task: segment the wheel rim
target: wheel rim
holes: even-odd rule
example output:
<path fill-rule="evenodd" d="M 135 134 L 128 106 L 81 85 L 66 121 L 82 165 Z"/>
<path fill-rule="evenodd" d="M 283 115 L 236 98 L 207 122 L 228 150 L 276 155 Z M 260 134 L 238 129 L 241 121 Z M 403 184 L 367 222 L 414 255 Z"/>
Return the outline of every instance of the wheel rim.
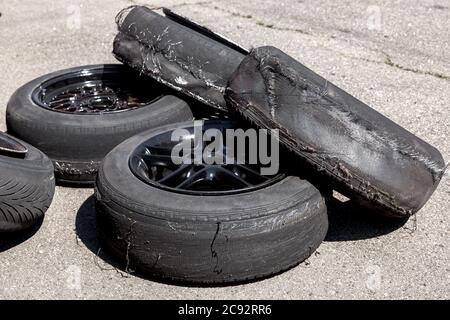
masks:
<path fill-rule="evenodd" d="M 155 85 L 147 79 L 136 74 L 122 66 L 103 66 L 105 67 L 94 68 L 71 72 L 53 78 L 41 84 L 32 94 L 33 100 L 40 106 L 58 112 L 80 114 L 92 114 L 122 112 L 139 108 L 146 106 L 162 96 L 161 90 L 156 90 Z"/>
<path fill-rule="evenodd" d="M 15 139 L 10 136 L 0 132 L 0 155 L 10 156 L 15 157 L 21 157 L 21 158 L 25 157 L 25 156 L 28 151 L 27 147 Z"/>
<path fill-rule="evenodd" d="M 273 184 L 285 177 L 284 173 L 268 176 L 260 175 L 261 164 L 203 164 L 174 164 L 171 157 L 171 151 L 176 142 L 170 141 L 172 130 L 166 132 L 150 138 L 135 149 L 130 158 L 129 165 L 134 175 L 147 184 L 173 192 L 194 195 L 226 195 L 253 191 Z M 235 122 L 229 121 L 205 121 L 203 128 L 204 131 L 210 128 L 214 128 L 222 130 L 239 128 Z M 188 127 L 189 132 L 193 131 L 193 127 Z M 193 139 L 191 134 L 187 139 Z"/>

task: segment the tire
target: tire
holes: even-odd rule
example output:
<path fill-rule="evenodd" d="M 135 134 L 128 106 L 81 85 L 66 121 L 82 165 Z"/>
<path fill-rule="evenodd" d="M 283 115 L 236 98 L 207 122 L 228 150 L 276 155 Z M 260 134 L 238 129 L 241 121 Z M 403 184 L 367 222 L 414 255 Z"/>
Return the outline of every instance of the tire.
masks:
<path fill-rule="evenodd" d="M 445 170 L 445 164 L 441 154 L 438 150 L 315 73 L 278 49 L 271 47 L 260 47 L 253 50 L 242 62 L 230 80 L 225 96 L 230 108 L 261 128 L 278 128 L 280 133 L 280 142 L 295 153 L 317 175 L 324 174 L 336 190 L 381 214 L 391 217 L 404 218 L 416 213 L 424 205 L 436 188 Z"/>
<path fill-rule="evenodd" d="M 51 73 L 38 78 L 24 85 L 13 94 L 7 106 L 6 117 L 8 132 L 38 148 L 50 157 L 54 164 L 57 181 L 61 184 L 84 185 L 89 186 L 93 185 L 99 164 L 105 155 L 113 148 L 121 142 L 139 132 L 162 125 L 192 119 L 191 110 L 185 102 L 173 96 L 168 95 L 166 90 L 150 79 L 140 77 L 133 71 L 125 66 L 114 65 L 97 65 L 76 67 Z M 146 96 L 147 101 L 137 108 L 133 108 L 121 110 L 95 110 L 90 113 L 85 113 L 88 108 L 84 107 L 83 97 L 78 98 L 81 106 L 75 111 L 69 108 L 56 111 L 48 106 L 53 102 L 44 101 L 44 94 L 59 84 L 69 86 L 65 83 L 78 80 L 84 85 L 93 79 L 98 82 L 98 89 L 107 87 L 108 81 L 134 81 L 130 86 L 139 86 L 139 90 L 143 90 L 141 85 L 154 90 L 156 96 Z M 120 91 L 122 86 L 127 85 L 120 82 L 115 90 Z M 132 97 L 124 95 L 127 103 Z"/>
<path fill-rule="evenodd" d="M 246 281 L 273 275 L 293 267 L 311 255 L 324 239 L 328 226 L 325 202 L 318 190 L 306 181 L 294 176 L 283 177 L 271 184 L 255 190 L 230 194 L 198 195 L 176 192 L 146 183 L 135 175 L 130 168 L 130 160 L 137 147 L 149 139 L 174 129 L 192 126 L 192 121 L 174 126 L 168 126 L 138 134 L 118 146 L 106 156 L 100 168 L 96 183 L 97 229 L 102 248 L 121 261 L 126 270 L 135 270 L 141 274 L 173 281 L 206 284 L 219 284 Z"/>
<path fill-rule="evenodd" d="M 248 52 L 244 49 L 219 35 L 178 15 L 164 8 L 165 17 L 144 6 L 134 6 L 121 11 L 117 18 L 119 32 L 114 40 L 113 53 L 118 60 L 170 87 L 215 108 L 223 111 L 227 110 L 223 95 L 228 79 Z"/>
<path fill-rule="evenodd" d="M 43 217 L 52 201 L 55 189 L 55 183 L 52 162 L 40 151 L 25 142 L 18 142 L 22 145 L 26 147 L 27 151 L 23 158 L 15 156 L 5 152 L 0 149 L 0 233 L 20 231 L 29 228 L 39 222 Z"/>

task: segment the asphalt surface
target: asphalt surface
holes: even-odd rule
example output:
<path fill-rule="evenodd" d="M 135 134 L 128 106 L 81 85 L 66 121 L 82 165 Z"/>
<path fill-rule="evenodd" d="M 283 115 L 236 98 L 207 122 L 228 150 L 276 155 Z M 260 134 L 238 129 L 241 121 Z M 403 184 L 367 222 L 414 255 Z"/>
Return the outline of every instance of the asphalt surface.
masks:
<path fill-rule="evenodd" d="M 42 225 L 27 234 L 0 238 L 0 298 L 64 298 L 200 299 L 231 298 L 240 299 L 375 298 L 430 298 L 450 299 L 450 236 L 450 180 L 447 176 L 418 215 L 404 224 L 368 217 L 363 210 L 343 203 L 330 210 L 330 229 L 326 240 L 308 261 L 289 271 L 265 280 L 237 286 L 203 288 L 176 286 L 143 279 L 117 270 L 108 263 L 109 259 L 101 250 L 95 236 L 95 217 L 91 189 L 73 189 L 58 187 L 53 203 Z M 150 5 L 170 7 L 248 47 L 270 44 L 278 47 L 438 148 L 448 163 L 450 156 L 450 5 L 449 0 L 421 1 L 241 1 L 153 1 Z M 52 71 L 79 65 L 116 62 L 111 54 L 113 37 L 115 33 L 114 16 L 121 8 L 138 3 L 134 1 L 71 1 L 69 5 L 61 1 L 22 1 L 2 0 L 0 6 L 0 130 L 6 130 L 4 117 L 7 101 L 16 88 L 34 78 Z"/>

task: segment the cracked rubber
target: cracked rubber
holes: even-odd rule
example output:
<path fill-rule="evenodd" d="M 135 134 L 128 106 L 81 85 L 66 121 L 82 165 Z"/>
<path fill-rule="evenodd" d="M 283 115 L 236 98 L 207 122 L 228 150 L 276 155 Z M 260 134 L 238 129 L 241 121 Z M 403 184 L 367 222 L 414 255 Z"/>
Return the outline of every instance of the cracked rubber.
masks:
<path fill-rule="evenodd" d="M 327 176 L 335 189 L 349 197 L 359 200 L 364 204 L 385 215 L 395 217 L 407 217 L 417 212 L 429 198 L 437 186 L 445 170 L 444 160 L 438 150 L 307 68 L 275 47 L 261 47 L 253 50 L 242 62 L 230 80 L 225 97 L 230 107 L 261 128 L 280 128 L 280 141 L 299 156 L 311 170 Z"/>
<path fill-rule="evenodd" d="M 42 152 L 20 140 L 21 144 L 26 147 L 27 151 L 24 157 L 10 154 L 0 150 L 0 233 L 21 231 L 32 226 L 42 219 L 52 201 L 55 189 L 55 185 L 52 162 Z"/>
<path fill-rule="evenodd" d="M 83 114 L 63 113 L 44 108 L 36 104 L 32 97 L 32 92 L 44 82 L 52 78 L 68 73 L 106 68 L 117 68 L 117 72 L 127 72 L 134 71 L 122 65 L 115 64 L 111 65 L 96 65 L 76 67 L 51 73 L 38 78 L 24 85 L 15 92 L 8 103 L 6 114 L 6 120 L 8 132 L 38 148 L 50 157 L 54 163 L 56 179 L 59 184 L 93 186 L 99 163 L 108 152 L 121 142 L 139 132 L 166 124 L 189 120 L 193 118 L 190 108 L 186 103 L 178 98 L 169 95 L 163 96 L 147 105 L 136 109 L 113 113 Z M 149 81 L 149 87 L 153 90 L 165 90 L 149 78 L 141 81 Z"/>
<path fill-rule="evenodd" d="M 173 129 L 192 126 L 192 121 L 174 126 L 168 126 L 138 134 L 116 147 L 104 160 L 99 170 L 96 186 L 97 229 L 102 248 L 120 260 L 128 271 L 134 270 L 143 275 L 180 282 L 215 284 L 245 281 L 269 276 L 293 267 L 310 256 L 322 242 L 327 232 L 328 224 L 325 202 L 318 190 L 308 182 L 297 177 L 289 176 L 267 187 L 253 191 L 231 195 L 199 196 L 171 192 L 145 183 L 136 177 L 129 168 L 129 158 L 137 146 L 151 137 Z"/>
<path fill-rule="evenodd" d="M 176 14 L 164 8 L 165 17 L 144 6 L 133 6 L 122 11 L 118 14 L 117 21 L 119 32 L 115 38 L 113 46 L 113 53 L 118 60 L 170 87 L 215 108 L 226 111 L 227 109 L 223 96 L 228 79 L 248 52 L 244 49 L 219 35 Z"/>

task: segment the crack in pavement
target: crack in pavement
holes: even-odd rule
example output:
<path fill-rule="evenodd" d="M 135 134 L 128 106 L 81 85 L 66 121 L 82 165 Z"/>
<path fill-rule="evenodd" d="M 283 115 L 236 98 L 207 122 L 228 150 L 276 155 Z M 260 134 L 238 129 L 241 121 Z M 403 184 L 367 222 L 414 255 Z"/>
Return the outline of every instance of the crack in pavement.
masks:
<path fill-rule="evenodd" d="M 185 7 L 186 6 L 193 6 L 197 5 L 201 6 L 207 4 L 211 4 L 215 2 L 217 0 L 211 0 L 209 1 L 187 2 L 180 3 L 169 6 L 166 7 L 170 9 Z M 129 2 L 134 4 L 135 5 L 141 5 L 147 7 L 152 10 L 158 10 L 163 8 L 167 6 L 163 5 L 157 5 L 145 4 L 141 4 L 134 0 L 129 0 Z"/>
<path fill-rule="evenodd" d="M 311 35 L 310 34 L 309 32 L 299 28 L 295 28 L 285 27 L 280 26 L 254 18 L 252 15 L 248 15 L 216 6 L 215 5 L 212 9 L 226 13 L 232 16 L 254 21 L 257 26 L 261 26 L 262 27 L 279 31 L 288 31 L 300 33 L 307 35 Z"/>
<path fill-rule="evenodd" d="M 200 2 L 188 3 L 182 3 L 171 7 L 174 8 L 190 5 L 197 5 L 223 12 L 232 16 L 253 21 L 258 26 L 278 31 L 287 31 L 299 33 L 306 35 L 315 36 L 311 33 L 300 28 L 295 28 L 279 26 L 273 23 L 266 22 L 256 18 L 249 14 L 245 14 L 217 6 L 211 7 L 207 5 L 214 3 L 216 1 L 198 1 Z M 383 51 L 377 51 L 385 56 L 384 61 L 380 61 L 347 55 L 340 52 L 338 53 L 348 58 L 379 64 L 384 64 L 403 71 L 432 76 L 439 79 L 450 81 L 450 76 L 439 72 L 418 69 L 405 66 L 402 65 L 393 61 L 390 55 Z M 338 30 L 346 33 L 351 32 L 348 30 Z M 325 35 L 329 38 L 335 39 L 336 37 Z"/>
<path fill-rule="evenodd" d="M 272 24 L 269 24 L 262 21 L 257 21 L 256 24 L 263 27 L 276 30 L 279 31 L 289 31 L 303 34 L 308 35 L 312 35 L 311 33 L 302 29 L 298 28 L 283 27 Z"/>
<path fill-rule="evenodd" d="M 186 2 L 170 6 L 172 7 L 170 8 L 178 8 L 186 6 L 194 5 L 198 5 L 201 6 L 207 4 L 211 4 L 215 2 L 216 1 L 200 1 L 196 2 L 191 2 L 193 3 Z"/>
<path fill-rule="evenodd" d="M 385 59 L 383 63 L 389 66 L 405 71 L 412 72 L 418 74 L 428 75 L 441 79 L 445 80 L 450 81 L 450 76 L 441 73 L 413 68 L 403 66 L 395 62 L 393 62 L 391 57 L 385 52 L 384 51 L 380 51 L 385 57 Z"/>
<path fill-rule="evenodd" d="M 442 73 L 431 71 L 407 67 L 393 61 L 389 55 L 383 51 L 378 51 L 385 56 L 385 61 L 380 61 L 369 59 L 351 56 L 346 55 L 339 52 L 339 53 L 348 58 L 352 59 L 356 59 L 369 62 L 380 64 L 384 64 L 403 71 L 412 72 L 418 74 L 427 75 L 435 77 L 439 79 L 450 81 L 450 76 Z M 289 31 L 314 36 L 312 33 L 299 28 L 284 27 L 262 21 L 255 18 L 251 15 L 242 14 L 242 13 L 219 7 L 220 6 L 214 6 L 212 9 L 224 12 L 232 16 L 255 21 L 256 25 L 267 28 L 279 31 Z M 344 30 L 337 30 L 343 32 L 348 33 L 351 31 L 346 29 Z M 326 35 L 326 37 L 335 39 L 336 37 Z"/>
<path fill-rule="evenodd" d="M 386 65 L 403 71 L 410 72 L 417 74 L 426 75 L 432 76 L 443 80 L 450 81 L 450 76 L 442 73 L 431 71 L 407 67 L 399 64 L 393 61 L 391 56 L 385 52 L 381 50 L 376 51 L 374 50 L 368 50 L 384 55 L 385 59 L 381 61 L 362 57 L 353 56 L 337 51 L 327 48 L 328 49 L 340 55 L 349 59 L 363 61 L 382 65 Z"/>

